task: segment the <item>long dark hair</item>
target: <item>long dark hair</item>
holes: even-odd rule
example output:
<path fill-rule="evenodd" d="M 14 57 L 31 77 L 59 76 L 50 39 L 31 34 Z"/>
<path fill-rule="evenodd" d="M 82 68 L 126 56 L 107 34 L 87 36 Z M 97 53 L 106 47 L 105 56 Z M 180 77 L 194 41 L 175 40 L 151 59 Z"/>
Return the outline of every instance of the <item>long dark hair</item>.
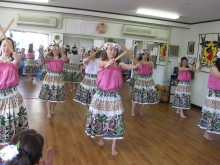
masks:
<path fill-rule="evenodd" d="M 26 129 L 28 130 L 24 130 L 18 133 L 14 136 L 12 138 L 9 144 L 11 145 L 15 145 L 20 142 L 20 146 L 18 150 L 19 152 L 19 154 L 14 158 L 10 161 L 7 162 L 6 165 L 33 165 L 37 163 L 39 163 L 41 156 L 42 158 L 42 153 L 43 149 L 44 141 L 43 137 L 39 134 L 33 129 Z"/>
<path fill-rule="evenodd" d="M 11 38 L 7 37 L 7 39 L 11 41 L 13 49 L 14 50 L 15 50 L 15 46 L 14 42 Z M 3 38 L 0 43 L 0 47 L 1 46 L 3 42 L 5 39 L 6 38 Z M 10 57 L 13 59 L 12 56 L 14 54 L 11 53 Z"/>
<path fill-rule="evenodd" d="M 68 55 L 67 54 L 70 50 L 70 46 L 69 45 L 65 45 L 65 46 L 64 54 Z"/>
<path fill-rule="evenodd" d="M 141 61 L 142 60 L 144 55 L 147 53 L 148 54 L 147 61 L 149 61 L 149 56 L 148 52 L 143 51 L 145 52 L 139 54 L 138 61 Z"/>
<path fill-rule="evenodd" d="M 220 58 L 217 58 L 215 62 L 215 66 L 216 66 L 219 72 L 220 72 Z"/>
<path fill-rule="evenodd" d="M 34 53 L 33 48 L 33 44 L 29 44 L 28 53 Z"/>
<path fill-rule="evenodd" d="M 188 62 L 188 59 L 186 57 L 182 57 L 181 60 L 180 67 L 182 67 L 182 62 L 185 60 Z M 186 67 L 189 68 L 188 63 L 187 65 Z"/>

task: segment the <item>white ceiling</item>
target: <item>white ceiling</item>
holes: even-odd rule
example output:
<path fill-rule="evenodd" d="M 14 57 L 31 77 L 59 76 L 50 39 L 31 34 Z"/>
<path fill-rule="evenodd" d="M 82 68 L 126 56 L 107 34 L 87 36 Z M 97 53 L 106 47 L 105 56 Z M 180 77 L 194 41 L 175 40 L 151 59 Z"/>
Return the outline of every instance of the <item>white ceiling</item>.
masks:
<path fill-rule="evenodd" d="M 172 21 L 184 23 L 191 24 L 216 20 L 220 20 L 220 0 L 50 0 L 49 4 L 37 3 L 29 3 L 31 4 L 36 4 L 61 7 L 68 8 L 79 9 L 104 12 L 120 14 L 134 16 L 143 17 L 143 15 L 137 14 L 133 12 L 138 8 L 145 8 L 159 10 L 167 12 L 171 12 L 179 14 L 181 17 L 176 20 L 171 20 Z M 21 0 L 4 0 L 1 2 L 7 2 L 28 3 Z M 162 20 L 168 20 L 170 19 L 163 19 L 159 18 Z M 151 16 L 146 18 L 152 18 Z"/>

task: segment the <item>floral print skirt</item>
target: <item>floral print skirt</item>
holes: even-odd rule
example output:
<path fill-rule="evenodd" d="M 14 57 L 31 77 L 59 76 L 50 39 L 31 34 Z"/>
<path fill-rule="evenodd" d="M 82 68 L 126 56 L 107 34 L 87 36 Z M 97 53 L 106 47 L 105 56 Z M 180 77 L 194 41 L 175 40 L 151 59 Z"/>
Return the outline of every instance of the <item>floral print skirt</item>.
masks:
<path fill-rule="evenodd" d="M 182 109 L 190 109 L 191 107 L 191 101 L 190 96 L 191 98 L 190 82 L 188 81 L 179 81 L 178 85 L 177 85 L 174 97 L 174 101 L 173 102 L 172 107 Z"/>
<path fill-rule="evenodd" d="M 124 111 L 121 98 L 117 91 L 107 91 L 100 89 L 98 89 L 94 96 L 90 105 L 87 117 L 86 130 L 87 135 L 93 137 L 97 136 L 101 136 L 105 139 L 123 139 L 125 127 L 124 126 Z"/>
<path fill-rule="evenodd" d="M 138 75 L 136 78 L 133 91 L 132 98 L 132 102 L 140 104 L 155 104 L 159 102 L 158 97 L 158 93 L 156 87 L 155 89 L 155 85 L 154 80 L 153 80 L 151 75 Z"/>
<path fill-rule="evenodd" d="M 201 129 L 205 129 L 209 132 L 211 133 L 220 134 L 220 90 L 213 89 L 209 89 L 208 95 L 206 97 L 201 114 L 201 116 L 198 125 Z"/>
<path fill-rule="evenodd" d="M 76 94 L 73 99 L 73 100 L 85 105 L 87 105 L 91 104 L 91 101 L 93 97 L 96 92 L 97 88 L 96 81 L 97 75 L 93 74 L 86 74 L 81 83 L 80 84 L 79 88 L 76 93 Z"/>
<path fill-rule="evenodd" d="M 70 64 L 66 63 L 64 64 L 63 73 L 64 81 L 68 83 L 78 83 L 82 81 L 82 73 L 80 68 L 78 64 Z"/>
<path fill-rule="evenodd" d="M 64 83 L 62 73 L 57 72 L 49 70 L 48 70 L 43 81 L 41 89 L 39 96 L 39 98 L 45 101 L 56 102 L 63 102 L 65 99 Z"/>
<path fill-rule="evenodd" d="M 3 145 L 9 143 L 11 137 L 13 136 L 20 131 L 26 129 L 28 129 L 28 120 L 27 111 L 25 107 L 23 107 L 23 100 L 21 94 L 18 92 L 16 87 L 9 87 L 11 88 L 4 89 L 0 89 L 0 144 Z"/>
<path fill-rule="evenodd" d="M 42 82 L 47 72 L 46 65 L 46 63 L 43 67 L 40 78 L 40 79 Z"/>
<path fill-rule="evenodd" d="M 129 86 L 132 88 L 134 88 L 135 81 L 138 76 L 137 72 L 135 71 L 134 70 L 132 78 L 130 79 Z"/>
<path fill-rule="evenodd" d="M 24 68 L 23 69 L 23 73 L 27 75 L 32 75 L 37 73 L 38 71 L 38 69 L 36 61 L 32 59 L 27 59 L 25 62 Z"/>

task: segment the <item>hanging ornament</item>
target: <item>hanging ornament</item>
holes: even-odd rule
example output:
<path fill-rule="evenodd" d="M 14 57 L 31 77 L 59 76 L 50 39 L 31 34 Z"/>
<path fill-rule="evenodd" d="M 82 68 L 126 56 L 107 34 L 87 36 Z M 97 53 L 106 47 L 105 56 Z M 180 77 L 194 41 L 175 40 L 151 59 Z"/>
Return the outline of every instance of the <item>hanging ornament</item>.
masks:
<path fill-rule="evenodd" d="M 97 32 L 100 34 L 102 34 L 106 33 L 107 29 L 107 25 L 103 23 L 99 23 L 96 27 Z"/>

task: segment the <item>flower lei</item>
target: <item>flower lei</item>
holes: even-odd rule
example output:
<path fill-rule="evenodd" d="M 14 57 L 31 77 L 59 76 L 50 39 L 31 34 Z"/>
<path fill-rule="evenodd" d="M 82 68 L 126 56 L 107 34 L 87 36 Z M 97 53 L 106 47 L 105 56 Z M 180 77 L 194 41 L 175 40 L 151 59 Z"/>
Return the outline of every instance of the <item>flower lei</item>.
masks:
<path fill-rule="evenodd" d="M 20 142 L 19 142 L 15 145 L 9 145 L 5 146 L 1 151 L 0 149 L 0 156 L 3 161 L 10 161 L 16 157 L 19 153 L 19 151 L 18 151 L 20 147 Z"/>
<path fill-rule="evenodd" d="M 0 56 L 0 60 L 4 62 L 8 62 L 12 61 L 12 58 L 10 56 L 8 59 L 4 59 L 2 58 L 4 57 Z"/>

